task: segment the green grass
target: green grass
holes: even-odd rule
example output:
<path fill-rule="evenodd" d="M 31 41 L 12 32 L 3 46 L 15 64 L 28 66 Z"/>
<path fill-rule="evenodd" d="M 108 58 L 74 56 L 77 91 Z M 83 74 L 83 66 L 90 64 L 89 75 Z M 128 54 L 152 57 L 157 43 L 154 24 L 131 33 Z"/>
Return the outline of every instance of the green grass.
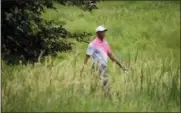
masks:
<path fill-rule="evenodd" d="M 107 38 L 112 50 L 117 57 L 124 62 L 125 65 L 131 69 L 130 73 L 125 73 L 117 66 L 110 61 L 108 63 L 109 76 L 112 92 L 112 100 L 104 97 L 100 82 L 90 71 L 90 61 L 84 72 L 83 76 L 80 76 L 80 71 L 83 64 L 83 60 L 87 46 L 85 43 L 76 43 L 73 50 L 71 52 L 61 53 L 55 58 L 47 57 L 43 63 L 13 66 L 7 65 L 2 62 L 2 111 L 37 111 L 41 112 L 52 111 L 61 111 L 59 112 L 72 111 L 119 111 L 123 112 L 130 111 L 176 111 L 180 111 L 180 29 L 180 2 L 172 2 L 166 1 L 160 2 L 142 1 L 131 1 L 129 2 L 123 1 L 117 2 L 109 1 L 105 2 L 100 2 L 98 5 L 99 9 L 93 11 L 93 13 L 86 12 L 76 7 L 69 7 L 61 6 L 56 4 L 57 12 L 53 10 L 48 10 L 42 15 L 45 20 L 55 20 L 57 24 L 63 24 L 68 29 L 74 32 L 95 32 L 95 28 L 99 25 L 105 25 L 108 29 Z M 91 41 L 94 37 L 89 37 Z"/>

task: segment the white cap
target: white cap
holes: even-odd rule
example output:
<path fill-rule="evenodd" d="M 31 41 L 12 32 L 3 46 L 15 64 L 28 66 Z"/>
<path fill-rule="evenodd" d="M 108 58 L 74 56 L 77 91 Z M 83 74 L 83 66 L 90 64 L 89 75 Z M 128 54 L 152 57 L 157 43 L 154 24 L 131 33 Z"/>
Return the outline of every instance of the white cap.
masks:
<path fill-rule="evenodd" d="M 108 31 L 106 30 L 108 29 L 103 26 L 99 26 L 96 28 L 96 32 L 97 32 Z"/>

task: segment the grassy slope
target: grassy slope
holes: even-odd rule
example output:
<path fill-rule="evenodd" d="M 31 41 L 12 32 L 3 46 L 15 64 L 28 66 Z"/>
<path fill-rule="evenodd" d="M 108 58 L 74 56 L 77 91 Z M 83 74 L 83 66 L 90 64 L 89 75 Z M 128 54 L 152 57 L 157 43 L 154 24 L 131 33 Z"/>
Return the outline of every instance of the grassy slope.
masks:
<path fill-rule="evenodd" d="M 30 65 L 8 66 L 3 63 L 2 68 L 2 105 L 3 111 L 179 111 L 180 109 L 180 63 L 180 11 L 179 3 L 171 3 L 167 1 L 163 2 L 122 2 L 107 2 L 100 2 L 98 5 L 100 9 L 92 12 L 94 13 L 85 12 L 75 7 L 67 7 L 56 5 L 58 8 L 57 12 L 52 10 L 48 10 L 43 15 L 44 18 L 48 20 L 55 20 L 59 24 L 64 24 L 66 28 L 74 32 L 81 32 L 85 31 L 94 33 L 95 29 L 98 25 L 105 25 L 109 30 L 107 33 L 107 38 L 113 51 L 119 59 L 124 61 L 125 64 L 131 68 L 131 72 L 127 74 L 123 73 L 117 66 L 109 61 L 109 77 L 112 89 L 113 100 L 110 100 L 104 97 L 99 82 L 94 75 L 91 75 L 89 66 L 84 70 L 84 76 L 80 78 L 80 69 L 83 63 L 83 58 L 86 50 L 87 44 L 80 43 L 76 43 L 73 51 L 71 52 L 61 54 L 56 58 L 47 57 L 44 63 L 36 63 L 34 66 Z"/>

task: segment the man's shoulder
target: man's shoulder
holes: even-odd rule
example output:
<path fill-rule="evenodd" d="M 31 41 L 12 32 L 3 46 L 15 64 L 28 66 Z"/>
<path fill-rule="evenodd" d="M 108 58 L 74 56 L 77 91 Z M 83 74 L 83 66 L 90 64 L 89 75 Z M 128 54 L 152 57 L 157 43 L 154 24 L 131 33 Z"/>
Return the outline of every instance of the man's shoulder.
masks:
<path fill-rule="evenodd" d="M 89 44 L 90 45 L 94 45 L 92 44 L 96 43 L 96 39 L 94 39 L 90 41 Z"/>
<path fill-rule="evenodd" d="M 95 40 L 93 40 L 89 42 L 89 46 L 94 46 L 95 42 Z"/>
<path fill-rule="evenodd" d="M 93 43 L 95 43 L 97 39 L 96 38 L 91 41 Z"/>
<path fill-rule="evenodd" d="M 109 44 L 107 40 L 104 40 L 105 45 L 106 44 Z"/>

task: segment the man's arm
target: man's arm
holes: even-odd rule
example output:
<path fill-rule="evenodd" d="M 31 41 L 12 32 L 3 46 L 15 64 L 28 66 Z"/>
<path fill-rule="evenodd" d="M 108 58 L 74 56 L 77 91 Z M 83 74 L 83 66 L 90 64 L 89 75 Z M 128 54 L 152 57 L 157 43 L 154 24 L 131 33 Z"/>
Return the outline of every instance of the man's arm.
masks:
<path fill-rule="evenodd" d="M 84 61 L 84 65 L 86 65 L 90 57 L 90 55 L 86 54 Z"/>
<path fill-rule="evenodd" d="M 121 68 L 125 71 L 127 69 L 125 68 L 124 67 L 115 56 L 111 53 L 108 54 L 108 55 L 110 59 L 114 62 Z"/>
<path fill-rule="evenodd" d="M 90 57 L 90 55 L 86 54 L 84 61 L 84 64 L 81 70 L 81 75 L 82 75 L 84 68 L 88 61 Z"/>

